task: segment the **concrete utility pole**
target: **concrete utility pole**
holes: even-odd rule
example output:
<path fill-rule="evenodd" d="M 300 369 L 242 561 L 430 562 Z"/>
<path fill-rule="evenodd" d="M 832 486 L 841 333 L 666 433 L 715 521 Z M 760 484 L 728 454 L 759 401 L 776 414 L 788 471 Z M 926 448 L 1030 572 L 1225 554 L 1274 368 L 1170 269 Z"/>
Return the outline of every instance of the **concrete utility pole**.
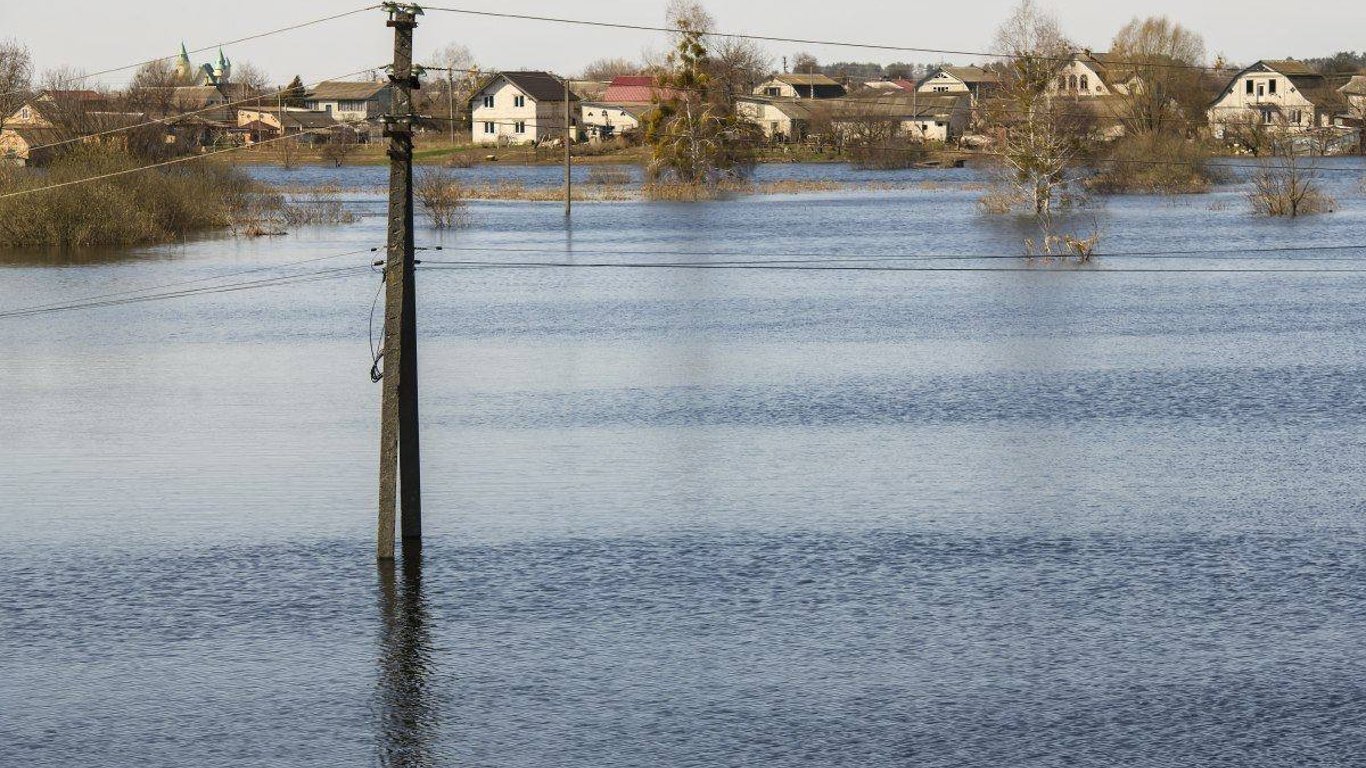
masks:
<path fill-rule="evenodd" d="M 394 57 L 390 79 L 393 89 L 392 112 L 384 117 L 384 135 L 390 139 L 389 155 L 391 163 L 387 250 L 385 264 L 386 291 L 383 353 L 384 361 L 377 558 L 392 561 L 395 548 L 395 510 L 401 478 L 401 522 L 404 550 L 419 551 L 421 544 L 421 513 L 416 322 L 413 169 L 413 90 L 421 86 L 412 64 L 413 34 L 421 9 L 412 4 L 384 3 L 389 19 L 387 25 L 395 30 Z"/>
<path fill-rule="evenodd" d="M 570 95 L 570 80 L 566 76 L 564 80 L 565 120 L 565 131 L 564 135 L 565 147 L 564 161 L 565 187 L 565 216 L 569 217 L 572 213 L 572 157 L 571 153 L 573 125 Z"/>

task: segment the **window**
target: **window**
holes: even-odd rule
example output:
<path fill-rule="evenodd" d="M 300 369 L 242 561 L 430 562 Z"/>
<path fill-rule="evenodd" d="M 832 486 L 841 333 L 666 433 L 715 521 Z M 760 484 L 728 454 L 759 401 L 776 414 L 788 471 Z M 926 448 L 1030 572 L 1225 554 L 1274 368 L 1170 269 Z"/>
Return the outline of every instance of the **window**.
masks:
<path fill-rule="evenodd" d="M 484 134 L 492 134 L 496 133 L 496 126 L 494 122 L 484 122 Z"/>
<path fill-rule="evenodd" d="M 781 89 L 778 87 L 769 87 L 765 89 L 765 94 L 770 97 L 777 97 L 781 96 Z"/>
<path fill-rule="evenodd" d="M 1264 85 L 1258 85 L 1256 95 L 1260 97 L 1264 95 Z"/>
<path fill-rule="evenodd" d="M 945 86 L 936 86 L 933 90 L 938 93 L 946 93 L 949 91 L 949 87 Z"/>
<path fill-rule="evenodd" d="M 1069 90 L 1075 91 L 1078 87 L 1078 79 L 1076 75 L 1071 75 L 1069 78 Z"/>
<path fill-rule="evenodd" d="M 1064 92 L 1067 88 L 1067 80 L 1066 76 L 1060 76 L 1058 82 L 1057 89 Z"/>
<path fill-rule="evenodd" d="M 1273 78 L 1268 83 L 1268 92 L 1271 94 L 1277 94 L 1278 80 Z"/>
<path fill-rule="evenodd" d="M 517 121 L 514 125 L 514 132 L 518 134 L 522 134 L 526 133 L 526 123 L 523 121 Z"/>
<path fill-rule="evenodd" d="M 483 108 L 494 108 L 494 97 L 490 95 L 483 97 Z"/>
<path fill-rule="evenodd" d="M 514 96 L 514 107 L 519 108 L 525 107 L 526 103 L 526 97 L 522 95 Z"/>
<path fill-rule="evenodd" d="M 1246 94 L 1250 95 L 1254 94 L 1255 82 L 1251 79 L 1246 80 Z"/>
<path fill-rule="evenodd" d="M 1080 90 L 1085 92 L 1089 92 L 1089 75 L 1082 75 L 1080 78 Z"/>

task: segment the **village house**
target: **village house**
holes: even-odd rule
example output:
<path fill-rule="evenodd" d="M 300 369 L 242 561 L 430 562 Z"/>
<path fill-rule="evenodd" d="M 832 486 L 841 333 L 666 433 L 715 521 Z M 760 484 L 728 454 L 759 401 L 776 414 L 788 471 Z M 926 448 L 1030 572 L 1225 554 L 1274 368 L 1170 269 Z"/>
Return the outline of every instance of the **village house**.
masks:
<path fill-rule="evenodd" d="M 736 98 L 736 113 L 740 118 L 756 125 L 760 128 L 766 140 L 777 143 L 793 143 L 803 141 L 809 134 L 813 119 L 813 105 L 811 100 L 779 99 L 760 96 L 748 96 Z"/>
<path fill-rule="evenodd" d="M 1225 138 L 1231 127 L 1246 125 L 1274 127 L 1291 134 L 1304 133 L 1331 125 L 1333 115 L 1331 91 L 1324 76 L 1306 64 L 1293 60 L 1262 60 L 1244 69 L 1235 76 L 1208 110 L 1209 123 L 1215 138 Z"/>
<path fill-rule="evenodd" d="M 895 121 L 895 134 L 915 141 L 948 143 L 961 137 L 968 126 L 971 114 L 971 96 L 965 93 L 949 94 L 922 94 L 910 93 L 882 95 L 871 99 L 849 99 L 832 102 L 832 124 L 835 134 L 857 133 L 857 124 L 868 121 Z"/>
<path fill-rule="evenodd" d="M 1347 107 L 1345 118 L 1359 122 L 1366 120 L 1366 75 L 1357 75 L 1351 77 L 1347 83 L 1338 89 Z"/>
<path fill-rule="evenodd" d="M 370 81 L 359 82 L 339 81 L 324 81 L 306 92 L 302 99 L 303 106 L 308 110 L 326 112 L 339 122 L 351 123 L 376 120 L 391 110 L 392 92 L 390 83 Z"/>
<path fill-rule="evenodd" d="M 847 93 L 845 86 L 823 74 L 802 74 L 791 73 L 776 75 L 753 89 L 753 95 L 779 99 L 824 99 L 844 97 Z"/>
<path fill-rule="evenodd" d="M 862 88 L 870 90 L 889 92 L 898 92 L 903 91 L 908 92 L 917 90 L 917 84 L 909 80 L 903 79 L 884 79 L 880 80 L 865 81 Z"/>
<path fill-rule="evenodd" d="M 947 66 L 933 70 L 922 79 L 915 89 L 921 93 L 934 94 L 948 94 L 965 93 L 970 94 L 974 105 L 983 98 L 991 95 L 993 90 L 999 88 L 1001 81 L 1000 75 L 974 66 L 961 67 Z"/>
<path fill-rule="evenodd" d="M 1114 65 L 1108 54 L 1088 51 L 1076 52 L 1060 69 L 1056 79 L 1049 87 L 1049 94 L 1083 98 L 1100 98 L 1127 95 L 1137 84 L 1133 73 Z"/>
<path fill-rule="evenodd" d="M 49 161 L 58 149 L 71 145 L 76 138 L 83 143 L 101 143 L 127 147 L 135 134 L 139 141 L 155 130 L 147 127 L 148 117 L 145 113 L 108 111 L 109 99 L 95 91 L 45 91 L 0 121 L 0 159 L 11 164 L 40 166 Z M 140 128 L 135 132 L 128 129 Z"/>
<path fill-rule="evenodd" d="M 565 105 L 566 84 L 561 79 L 542 71 L 516 71 L 499 73 L 490 77 L 478 88 L 470 99 L 473 143 L 482 145 L 533 144 L 564 138 L 567 127 L 577 126 L 578 118 L 573 116 L 581 99 L 569 90 L 571 126 L 566 126 Z"/>
<path fill-rule="evenodd" d="M 674 98 L 678 93 L 672 89 L 658 87 L 652 76 L 618 76 L 612 80 L 597 98 L 583 103 L 580 110 L 581 123 L 588 139 L 595 142 L 637 133 L 647 115 L 656 108 L 658 103 Z"/>
<path fill-rule="evenodd" d="M 252 107 L 237 110 L 237 127 L 246 132 L 248 144 L 289 135 L 299 136 L 301 142 L 315 144 L 326 142 L 335 130 L 350 130 L 337 121 L 330 112 L 286 107 Z"/>

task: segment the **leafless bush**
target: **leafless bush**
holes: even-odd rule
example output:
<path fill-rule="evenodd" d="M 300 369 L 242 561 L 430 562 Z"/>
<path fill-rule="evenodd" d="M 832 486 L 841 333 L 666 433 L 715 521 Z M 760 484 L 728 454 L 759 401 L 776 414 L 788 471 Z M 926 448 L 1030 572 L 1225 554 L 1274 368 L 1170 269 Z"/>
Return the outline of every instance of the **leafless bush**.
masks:
<path fill-rule="evenodd" d="M 437 229 L 462 228 L 468 224 L 466 191 L 452 175 L 444 169 L 437 168 L 424 170 L 419 176 L 414 190 L 419 206 L 432 225 Z"/>
<path fill-rule="evenodd" d="M 599 185 L 625 185 L 630 183 L 632 179 L 631 175 L 627 170 L 608 168 L 594 168 L 589 171 L 586 180 L 588 184 Z"/>
<path fill-rule="evenodd" d="M 337 167 L 343 166 L 347 160 L 361 148 L 359 138 L 355 132 L 348 128 L 341 128 L 331 132 L 320 148 L 320 156 L 326 162 L 333 164 Z"/>
<path fill-rule="evenodd" d="M 1317 162 L 1312 158 L 1300 155 L 1290 140 L 1277 142 L 1274 149 L 1275 154 L 1254 177 L 1250 198 L 1255 214 L 1270 217 L 1295 217 L 1333 212 L 1337 202 L 1320 189 Z"/>

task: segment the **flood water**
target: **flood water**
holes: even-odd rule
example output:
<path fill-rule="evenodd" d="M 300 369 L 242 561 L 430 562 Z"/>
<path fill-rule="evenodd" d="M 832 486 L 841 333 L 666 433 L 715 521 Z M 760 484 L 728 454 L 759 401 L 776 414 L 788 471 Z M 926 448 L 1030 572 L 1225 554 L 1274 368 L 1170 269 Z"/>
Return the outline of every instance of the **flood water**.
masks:
<path fill-rule="evenodd" d="M 271 766 L 1278 766 L 1359 764 L 1366 738 L 1366 271 L 1366 199 L 1357 173 L 1326 176 L 1339 211 L 1293 222 L 1252 219 L 1240 185 L 1187 198 L 1113 198 L 1092 212 L 1107 252 L 1155 255 L 1105 258 L 1089 269 L 1024 269 L 1009 260 L 922 259 L 1018 252 L 1021 227 L 977 213 L 980 177 L 972 170 L 892 173 L 889 188 L 696 204 L 579 204 L 568 228 L 556 204 L 476 203 L 467 230 L 444 235 L 423 226 L 419 289 L 425 553 L 386 570 L 373 562 L 380 388 L 370 382 L 370 319 L 379 276 L 365 269 L 384 239 L 381 198 L 350 193 L 360 223 L 256 240 L 219 239 L 125 253 L 0 255 L 0 311 L 195 280 L 198 287 L 354 265 L 341 279 L 0 320 L 0 557 L 0 762 L 6 765 Z M 436 262 L 675 263 L 831 259 L 894 270 L 460 269 Z M 383 184 L 382 170 L 296 171 L 356 188 Z M 863 178 L 848 169 L 767 167 L 766 176 Z M 1191 250 L 1337 247 L 1333 250 L 1172 257 Z M 548 177 L 555 169 L 471 171 Z"/>

